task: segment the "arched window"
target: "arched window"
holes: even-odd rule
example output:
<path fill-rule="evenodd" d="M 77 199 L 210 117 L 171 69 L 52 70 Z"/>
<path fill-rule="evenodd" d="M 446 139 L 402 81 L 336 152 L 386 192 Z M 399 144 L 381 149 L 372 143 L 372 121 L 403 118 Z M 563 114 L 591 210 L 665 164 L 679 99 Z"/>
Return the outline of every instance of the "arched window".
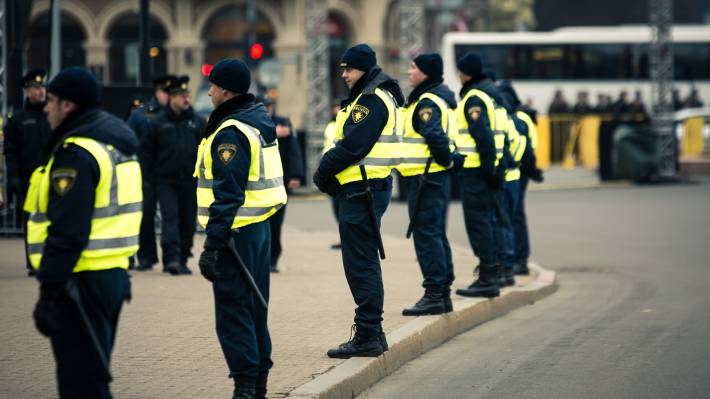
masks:
<path fill-rule="evenodd" d="M 256 55 L 260 55 L 259 59 L 267 59 L 273 57 L 273 42 L 275 38 L 275 29 L 270 20 L 257 8 L 252 25 L 247 17 L 247 5 L 231 5 L 220 9 L 211 16 L 202 32 L 202 37 L 205 42 L 205 62 L 211 65 L 224 58 L 239 58 L 254 66 L 258 61 L 251 62 L 249 45 L 255 43 L 261 44 L 261 48 Z M 249 35 L 253 35 L 251 44 Z"/>
<path fill-rule="evenodd" d="M 348 96 L 348 89 L 341 77 L 340 59 L 344 53 L 351 44 L 352 40 L 352 30 L 346 19 L 336 12 L 330 11 L 328 14 L 328 27 L 329 39 L 330 61 L 331 93 L 332 99 L 341 99 Z"/>
<path fill-rule="evenodd" d="M 77 19 L 67 13 L 61 12 L 61 37 L 62 35 L 61 64 L 62 68 L 73 66 L 85 66 L 86 60 L 86 53 L 83 46 L 86 36 L 84 30 Z M 30 25 L 27 55 L 27 69 L 40 67 L 45 68 L 49 68 L 50 32 L 49 14 L 45 12 L 37 17 Z"/>
<path fill-rule="evenodd" d="M 109 65 L 110 79 L 112 83 L 136 83 L 138 78 L 139 66 L 140 35 L 139 28 L 140 19 L 138 13 L 127 13 L 117 18 L 109 29 L 107 38 L 110 42 L 109 55 Z M 151 53 L 149 65 L 151 78 L 166 73 L 167 69 L 166 55 L 164 44 L 167 38 L 166 31 L 156 19 L 150 18 L 150 41 Z"/>

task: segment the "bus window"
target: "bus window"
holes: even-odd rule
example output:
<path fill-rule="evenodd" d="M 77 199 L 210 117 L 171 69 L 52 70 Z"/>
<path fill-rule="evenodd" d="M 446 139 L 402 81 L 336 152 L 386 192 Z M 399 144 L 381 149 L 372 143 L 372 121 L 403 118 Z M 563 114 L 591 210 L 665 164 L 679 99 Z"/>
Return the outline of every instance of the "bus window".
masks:
<path fill-rule="evenodd" d="M 683 80 L 706 80 L 710 79 L 710 43 L 683 43 L 674 45 L 674 71 L 676 79 Z"/>

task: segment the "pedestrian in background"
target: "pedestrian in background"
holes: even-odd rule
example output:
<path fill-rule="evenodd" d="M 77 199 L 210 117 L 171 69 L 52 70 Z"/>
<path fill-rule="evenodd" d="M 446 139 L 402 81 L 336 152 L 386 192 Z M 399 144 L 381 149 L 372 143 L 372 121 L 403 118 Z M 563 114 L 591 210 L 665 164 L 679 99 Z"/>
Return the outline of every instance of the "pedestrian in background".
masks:
<path fill-rule="evenodd" d="M 156 191 L 162 217 L 161 236 L 162 259 L 165 270 L 173 275 L 184 274 L 191 274 L 191 270 L 187 267 L 187 261 L 192 255 L 191 251 L 195 231 L 197 207 L 195 190 L 197 181 L 193 175 L 197 154 L 197 150 L 203 134 L 204 120 L 193 111 L 188 87 L 189 76 L 182 76 L 172 80 L 166 88 L 168 99 L 166 106 L 151 120 L 148 134 L 141 139 L 141 153 L 146 172 L 145 178 Z M 138 270 L 148 270 L 152 267 L 140 265 Z"/>
<path fill-rule="evenodd" d="M 342 76 L 350 91 L 344 110 L 337 116 L 336 145 L 324 154 L 312 179 L 319 190 L 337 198 L 339 206 L 339 230 L 342 247 L 342 257 L 346 278 L 355 302 L 354 335 L 346 342 L 328 351 L 327 356 L 335 358 L 349 358 L 355 356 L 378 356 L 388 349 L 382 326 L 384 292 L 377 240 L 381 219 L 391 200 L 392 182 L 391 171 L 398 161 L 399 144 L 396 130 L 397 108 L 403 104 L 404 98 L 396 81 L 384 73 L 377 64 L 375 52 L 367 44 L 358 44 L 345 52 L 341 60 Z"/>
<path fill-rule="evenodd" d="M 251 75 L 245 63 L 236 59 L 225 59 L 215 64 L 209 76 L 210 88 L 208 93 L 215 108 L 209 118 L 199 150 L 195 174 L 198 178 L 198 221 L 205 228 L 206 238 L 199 262 L 201 273 L 213 286 L 217 335 L 235 385 L 233 398 L 265 398 L 269 371 L 273 365 L 271 354 L 272 347 L 267 322 L 267 309 L 259 303 L 245 276 L 248 271 L 266 302 L 269 298 L 270 225 L 268 221 L 287 201 L 280 158 L 277 147 L 275 126 L 262 104 L 255 102 L 255 97 L 247 92 L 251 82 Z M 241 265 L 234 254 L 235 249 L 243 261 Z"/>
<path fill-rule="evenodd" d="M 290 194 L 292 190 L 299 188 L 304 177 L 303 161 L 297 137 L 289 119 L 275 114 L 274 111 L 274 101 L 267 97 L 262 100 L 265 107 L 275 126 L 277 138 L 283 171 L 287 194 Z M 278 262 L 282 252 L 281 233 L 285 217 L 286 205 L 284 205 L 269 219 L 271 230 L 271 252 L 270 271 L 273 273 L 279 273 Z"/>
<path fill-rule="evenodd" d="M 16 207 L 15 219 L 22 229 L 25 243 L 25 266 L 29 276 L 35 275 L 35 271 L 31 266 L 28 258 L 26 229 L 27 215 L 22 209 L 29 184 L 30 176 L 39 165 L 40 159 L 40 151 L 46 143 L 50 134 L 50 128 L 43 110 L 46 102 L 46 73 L 44 69 L 34 69 L 27 72 L 23 77 L 21 82 L 25 93 L 25 100 L 22 108 L 8 114 L 3 130 L 4 138 L 4 153 L 6 165 L 7 183 L 7 202 L 11 201 L 14 194 Z"/>
<path fill-rule="evenodd" d="M 45 109 L 52 132 L 48 142 L 41 151 L 40 165 L 32 175 L 25 208 L 31 215 L 28 225 L 28 237 L 32 266 L 38 269 L 40 292 L 33 316 L 37 329 L 50 340 L 56 363 L 59 396 L 63 398 L 110 398 L 110 363 L 119 316 L 124 300 L 130 300 L 130 286 L 127 271 L 129 259 L 137 251 L 141 214 L 141 172 L 137 159 L 138 141 L 131 129 L 121 120 L 99 109 L 100 83 L 87 69 L 74 67 L 63 70 L 50 83 L 48 100 Z"/>

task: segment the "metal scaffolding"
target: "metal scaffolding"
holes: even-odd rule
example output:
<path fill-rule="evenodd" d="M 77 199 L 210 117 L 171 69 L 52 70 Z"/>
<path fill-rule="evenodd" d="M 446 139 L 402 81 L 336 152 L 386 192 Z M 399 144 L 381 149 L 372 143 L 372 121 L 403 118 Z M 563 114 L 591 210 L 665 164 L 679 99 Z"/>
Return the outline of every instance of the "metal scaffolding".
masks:
<path fill-rule="evenodd" d="M 400 83 L 403 87 L 407 81 L 407 71 L 412 59 L 424 49 L 424 34 L 425 30 L 424 9 L 424 5 L 422 0 L 409 0 L 400 2 L 400 50 L 399 54 L 400 78 Z"/>
<path fill-rule="evenodd" d="M 331 102 L 330 95 L 329 56 L 329 38 L 327 28 L 327 0 L 305 0 L 305 24 L 308 50 L 306 55 L 307 87 L 306 140 L 306 178 L 309 185 L 312 183 L 311 178 L 312 174 L 317 168 L 323 147 L 323 136 L 325 128 L 330 118 L 330 106 Z"/>
<path fill-rule="evenodd" d="M 673 65 L 674 59 L 671 32 L 673 21 L 672 8 L 673 0 L 649 0 L 649 17 L 652 34 L 652 39 L 650 55 L 650 75 L 653 82 L 652 111 L 653 111 L 652 122 L 653 130 L 657 136 L 658 166 L 658 176 L 662 178 L 676 176 L 676 170 L 677 150 L 674 135 L 673 108 L 672 97 L 674 73 Z"/>

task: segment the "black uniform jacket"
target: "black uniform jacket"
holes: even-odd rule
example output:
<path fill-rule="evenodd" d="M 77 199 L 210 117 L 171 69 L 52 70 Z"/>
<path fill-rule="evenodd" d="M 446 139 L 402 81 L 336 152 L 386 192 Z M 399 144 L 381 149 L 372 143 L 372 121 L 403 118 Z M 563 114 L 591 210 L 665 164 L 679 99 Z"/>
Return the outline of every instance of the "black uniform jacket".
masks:
<path fill-rule="evenodd" d="M 153 96 L 148 104 L 133 110 L 129 116 L 126 122 L 134 131 L 138 137 L 140 139 L 148 133 L 150 127 L 149 126 L 150 121 L 159 114 L 163 107 L 158 103 L 157 99 Z"/>
<path fill-rule="evenodd" d="M 207 236 L 204 246 L 205 250 L 218 250 L 226 244 L 230 237 L 233 222 L 239 207 L 244 204 L 246 187 L 251 161 L 250 145 L 246 133 L 240 131 L 233 126 L 220 131 L 215 137 L 209 150 L 212 154 L 213 192 L 215 199 L 209 210 L 209 219 L 205 231 Z M 275 127 L 263 104 L 254 102 L 254 96 L 250 94 L 244 94 L 231 99 L 217 107 L 210 116 L 204 133 L 205 137 L 211 135 L 223 121 L 229 118 L 234 118 L 259 130 L 266 145 L 275 145 L 276 141 Z M 220 150 L 229 149 L 233 153 L 231 157 L 220 156 Z"/>
<path fill-rule="evenodd" d="M 41 164 L 46 164 L 53 152 L 55 157 L 50 174 L 51 185 L 47 213 L 48 218 L 51 222 L 44 248 L 42 260 L 37 277 L 41 282 L 60 282 L 68 280 L 81 253 L 88 243 L 94 207 L 95 192 L 100 176 L 98 163 L 90 153 L 81 147 L 72 144 L 64 145 L 60 144 L 67 138 L 74 136 L 87 137 L 112 146 L 127 156 L 136 155 L 138 148 L 138 141 L 131 129 L 121 119 L 95 108 L 89 110 L 75 111 L 58 127 L 52 133 L 49 141 L 42 151 Z M 73 171 L 74 179 L 69 185 L 60 190 L 54 183 L 54 173 L 60 169 Z"/>
<path fill-rule="evenodd" d="M 39 165 L 40 151 L 49 138 L 50 128 L 46 116 L 43 111 L 44 103 L 35 105 L 25 100 L 24 107 L 9 115 L 4 128 L 4 153 L 7 167 L 8 181 L 14 185 L 18 184 L 27 185 L 30 177 L 35 168 Z M 12 187 L 24 189 L 26 187 Z"/>
<path fill-rule="evenodd" d="M 447 167 L 452 163 L 451 154 L 449 146 L 449 138 L 442 129 L 441 120 L 442 116 L 439 108 L 432 100 L 425 98 L 419 102 L 413 111 L 412 125 L 415 131 L 424 137 L 434 160 L 440 165 Z M 428 79 L 416 87 L 408 97 L 407 106 L 415 102 L 424 94 L 428 92 L 436 95 L 445 101 L 449 108 L 456 108 L 456 102 L 454 93 L 445 85 L 441 79 Z"/>
<path fill-rule="evenodd" d="M 290 131 L 290 135 L 286 137 L 277 138 L 279 145 L 279 151 L 282 163 L 284 175 L 284 183 L 286 183 L 292 179 L 302 179 L 304 176 L 303 159 L 301 153 L 297 137 L 289 119 L 275 115 L 272 116 L 272 120 L 275 125 L 283 125 L 288 127 Z"/>
<path fill-rule="evenodd" d="M 149 182 L 192 180 L 194 172 L 197 151 L 203 134 L 204 122 L 202 118 L 194 113 L 191 108 L 179 115 L 175 114 L 169 106 L 162 109 L 150 122 L 150 128 L 147 134 L 140 139 L 142 162 L 146 171 L 145 179 Z"/>
<path fill-rule="evenodd" d="M 348 118 L 343 128 L 343 138 L 335 146 L 325 153 L 321 159 L 317 172 L 323 179 L 330 179 L 334 176 L 348 167 L 359 162 L 368 154 L 376 143 L 388 119 L 388 115 L 386 107 L 382 100 L 375 94 L 375 88 L 380 88 L 389 92 L 393 95 L 398 107 L 404 104 L 404 97 L 396 80 L 385 74 L 379 67 L 375 66 L 361 78 L 351 89 L 348 99 L 343 101 L 343 108 L 355 101 L 359 94 L 363 94 L 356 103 L 369 111 L 365 117 L 356 122 L 352 118 Z M 383 185 L 376 180 L 386 180 L 391 181 L 391 177 L 386 179 L 370 179 L 372 185 Z"/>

